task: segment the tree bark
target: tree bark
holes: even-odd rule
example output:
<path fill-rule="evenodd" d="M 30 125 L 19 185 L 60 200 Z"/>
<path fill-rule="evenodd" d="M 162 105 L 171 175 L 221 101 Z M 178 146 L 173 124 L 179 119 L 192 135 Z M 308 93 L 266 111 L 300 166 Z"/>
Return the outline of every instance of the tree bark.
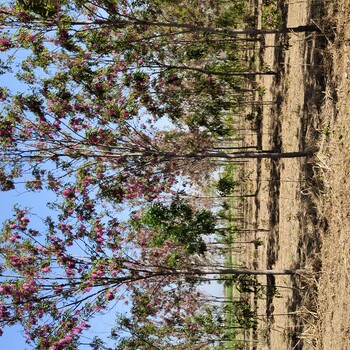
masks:
<path fill-rule="evenodd" d="M 245 76 L 252 77 L 250 76 L 269 75 L 276 75 L 277 73 L 273 71 L 248 71 L 226 72 L 222 72 L 206 70 L 201 68 L 195 67 L 183 66 L 169 65 L 158 63 L 159 67 L 168 69 L 189 70 L 195 71 L 204 74 L 208 75 L 225 76 Z M 241 105 L 237 103 L 233 105 Z M 152 68 L 154 67 L 149 67 Z"/>
<path fill-rule="evenodd" d="M 310 156 L 314 153 L 305 151 L 285 152 L 277 152 L 262 150 L 263 151 L 249 152 L 238 152 L 230 153 L 218 152 L 210 154 L 205 154 L 204 157 L 213 157 L 231 159 L 238 159 L 236 158 L 246 159 L 250 158 L 255 159 L 262 159 L 264 158 L 269 159 L 292 158 L 297 158 Z"/>
<path fill-rule="evenodd" d="M 302 272 L 302 270 L 281 269 L 279 270 L 257 270 L 241 269 L 237 269 L 225 268 L 227 269 L 202 270 L 198 269 L 190 270 L 176 270 L 175 274 L 179 274 L 195 276 L 216 275 L 294 275 L 298 274 Z"/>
<path fill-rule="evenodd" d="M 298 158 L 307 157 L 313 155 L 313 152 L 302 151 L 288 152 L 280 152 L 265 150 L 258 151 L 238 152 L 229 153 L 223 152 L 211 152 L 209 151 L 201 153 L 189 153 L 179 154 L 171 152 L 154 152 L 150 151 L 149 153 L 157 156 L 162 156 L 169 159 L 184 158 L 199 158 L 197 159 L 206 158 L 212 158 L 235 159 L 270 159 L 293 158 Z"/>
<path fill-rule="evenodd" d="M 217 28 L 202 26 L 197 26 L 192 24 L 173 22 L 165 22 L 149 21 L 141 19 L 133 18 L 128 19 L 130 20 L 96 20 L 91 22 L 91 24 L 101 24 L 108 25 L 110 24 L 119 28 L 123 28 L 130 25 L 139 26 L 154 26 L 172 28 L 187 29 L 193 32 L 202 32 L 215 34 L 236 35 L 247 35 L 256 36 L 268 34 L 272 34 L 296 32 L 320 32 L 320 28 L 314 25 L 306 25 L 294 27 L 287 28 L 287 27 L 282 28 L 270 29 L 261 29 L 249 28 L 237 29 Z M 73 22 L 73 24 L 82 25 L 86 24 L 86 22 Z"/>

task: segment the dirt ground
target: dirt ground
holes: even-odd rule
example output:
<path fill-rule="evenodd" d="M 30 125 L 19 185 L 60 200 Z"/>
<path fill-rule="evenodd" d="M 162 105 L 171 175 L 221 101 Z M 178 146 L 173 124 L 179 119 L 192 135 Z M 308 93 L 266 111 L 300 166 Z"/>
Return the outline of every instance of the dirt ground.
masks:
<path fill-rule="evenodd" d="M 350 235 L 349 231 L 350 225 L 350 99 L 350 29 L 348 24 L 350 19 L 350 3 L 345 0 L 340 0 L 328 7 L 328 19 L 333 24 L 335 33 L 335 40 L 329 42 L 327 49 L 328 69 L 325 99 L 321 115 L 324 135 L 318 155 L 320 167 L 323 171 L 325 187 L 319 208 L 320 212 L 328 221 L 328 229 L 322 236 L 322 247 L 321 252 L 322 272 L 318 282 L 318 321 L 317 325 L 320 331 L 319 349 L 350 349 Z"/>
<path fill-rule="evenodd" d="M 253 341 L 248 349 L 291 350 L 309 349 L 326 350 L 350 350 L 350 155 L 350 25 L 350 4 L 348 0 L 327 1 L 313 0 L 288 0 L 280 2 L 289 27 L 314 23 L 320 32 L 292 33 L 285 35 L 267 35 L 261 49 L 262 65 L 277 71 L 277 76 L 263 76 L 258 81 L 258 85 L 266 88 L 262 97 L 262 119 L 257 124 L 256 133 L 245 139 L 246 145 L 258 144 L 258 148 L 279 150 L 285 152 L 303 150 L 312 151 L 314 155 L 303 159 L 291 159 L 252 161 L 246 166 L 246 173 L 252 181 L 247 191 L 257 195 L 247 202 L 248 223 L 245 228 L 255 229 L 255 233 L 247 233 L 246 239 L 257 238 L 262 240 L 263 246 L 247 249 L 244 257 L 246 265 L 258 269 L 295 269 L 301 272 L 293 276 L 280 276 L 258 279 L 264 288 L 254 300 L 259 320 L 259 326 L 253 333 Z"/>

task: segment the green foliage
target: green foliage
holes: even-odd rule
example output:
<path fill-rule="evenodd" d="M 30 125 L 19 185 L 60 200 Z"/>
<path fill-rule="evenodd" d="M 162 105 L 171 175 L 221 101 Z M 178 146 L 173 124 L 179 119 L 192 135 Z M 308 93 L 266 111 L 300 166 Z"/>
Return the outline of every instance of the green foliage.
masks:
<path fill-rule="evenodd" d="M 204 45 L 201 45 L 195 44 L 188 47 L 187 46 L 186 53 L 186 57 L 189 59 L 199 59 L 201 58 L 206 54 Z"/>
<path fill-rule="evenodd" d="M 239 324 L 245 328 L 251 328 L 255 326 L 257 322 L 257 320 L 254 312 L 249 302 L 245 301 L 246 302 L 239 302 L 238 307 L 236 307 L 237 312 L 236 314 L 238 321 Z"/>
<path fill-rule="evenodd" d="M 30 11 L 44 18 L 48 18 L 53 16 L 57 13 L 56 2 L 57 1 L 51 0 L 17 0 L 18 4 L 16 5 L 21 9 L 23 9 L 27 11 Z M 66 1 L 62 1 L 60 3 L 62 4 Z"/>
<path fill-rule="evenodd" d="M 154 246 L 161 247 L 165 244 L 166 240 L 170 240 L 174 242 L 185 246 L 186 251 L 190 254 L 204 254 L 207 248 L 203 236 L 214 233 L 216 223 L 213 214 L 207 210 L 203 210 L 195 211 L 188 203 L 176 196 L 169 206 L 158 202 L 148 207 L 145 211 L 138 225 L 143 225 L 157 232 L 152 238 L 152 243 Z M 172 264 L 177 261 L 178 257 L 174 256 L 171 262 Z"/>
<path fill-rule="evenodd" d="M 259 97 L 263 97 L 266 93 L 266 88 L 261 86 L 261 87 L 258 88 L 258 93 Z"/>
<path fill-rule="evenodd" d="M 222 27 L 233 27 L 242 21 L 244 17 L 245 9 L 245 3 L 241 1 L 237 1 L 228 7 L 216 20 L 216 22 L 217 26 Z"/>
<path fill-rule="evenodd" d="M 256 117 L 256 114 L 253 112 L 251 112 L 249 113 L 245 116 L 245 119 L 248 121 L 254 121 Z"/>
<path fill-rule="evenodd" d="M 181 259 L 181 257 L 179 253 L 177 252 L 175 252 L 171 255 L 170 255 L 167 261 L 168 266 L 172 268 L 176 268 L 177 267 L 179 262 Z M 159 245 L 162 245 L 160 244 L 162 243 L 158 242 Z"/>
<path fill-rule="evenodd" d="M 249 293 L 254 292 L 255 288 L 260 288 L 261 286 L 257 281 L 255 277 L 256 276 L 248 275 L 235 275 L 237 276 L 233 276 L 233 280 L 237 289 L 240 293 Z"/>
<path fill-rule="evenodd" d="M 247 329 L 254 327 L 257 322 L 256 317 L 251 305 L 248 301 L 244 300 L 233 300 L 231 303 L 225 306 L 225 313 L 232 315 L 231 322 L 231 326 L 239 324 L 238 325 Z"/>
<path fill-rule="evenodd" d="M 270 1 L 265 1 L 265 4 L 263 5 L 262 20 L 262 24 L 264 28 L 275 28 L 279 26 L 283 23 L 282 19 L 282 15 L 278 5 L 278 1 L 274 1 L 268 0 Z"/>
<path fill-rule="evenodd" d="M 258 247 L 263 245 L 263 242 L 261 238 L 258 238 L 253 241 L 255 249 L 259 248 Z"/>
<path fill-rule="evenodd" d="M 230 195 L 228 194 L 232 193 L 236 185 L 237 185 L 233 178 L 231 176 L 227 175 L 219 179 L 219 180 L 217 184 L 217 189 L 220 195 L 223 196 Z"/>

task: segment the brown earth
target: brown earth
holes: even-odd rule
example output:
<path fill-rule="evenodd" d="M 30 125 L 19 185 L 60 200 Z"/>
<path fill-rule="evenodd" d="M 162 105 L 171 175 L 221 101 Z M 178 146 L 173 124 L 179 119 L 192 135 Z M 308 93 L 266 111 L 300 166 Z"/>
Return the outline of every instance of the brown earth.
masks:
<path fill-rule="evenodd" d="M 264 287 L 254 299 L 259 322 L 258 328 L 252 332 L 253 341 L 245 348 L 254 349 L 285 350 L 299 349 L 350 350 L 350 148 L 350 26 L 350 4 L 348 0 L 328 1 L 313 1 L 292 0 L 280 2 L 289 27 L 315 23 L 321 32 L 291 33 L 287 35 L 267 35 L 261 49 L 262 65 L 277 72 L 277 76 L 265 76 L 258 79 L 258 86 L 266 88 L 261 98 L 260 115 L 255 125 L 257 132 L 245 137 L 245 145 L 257 145 L 261 149 L 272 149 L 287 152 L 299 150 L 310 150 L 315 152 L 314 156 L 303 159 L 291 159 L 251 161 L 245 165 L 245 174 L 252 180 L 247 185 L 246 192 L 256 193 L 256 197 L 247 199 L 247 223 L 245 227 L 257 231 L 245 235 L 247 240 L 260 238 L 264 244 L 259 247 L 249 246 L 242 258 L 247 267 L 259 269 L 299 269 L 301 273 L 294 276 L 280 276 L 258 279 Z"/>

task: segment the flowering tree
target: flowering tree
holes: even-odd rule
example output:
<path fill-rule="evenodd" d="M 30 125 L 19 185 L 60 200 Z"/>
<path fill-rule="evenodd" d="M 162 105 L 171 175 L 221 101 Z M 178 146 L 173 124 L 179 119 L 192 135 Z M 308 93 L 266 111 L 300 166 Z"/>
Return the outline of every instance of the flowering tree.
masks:
<path fill-rule="evenodd" d="M 37 227 L 32 224 L 29 211 L 16 207 L 14 216 L 5 221 L 1 232 L 0 255 L 0 322 L 3 327 L 19 324 L 24 328 L 28 341 L 40 349 L 76 349 L 81 343 L 80 339 L 96 315 L 112 310 L 117 301 L 131 303 L 130 314 L 139 321 L 138 326 L 123 316 L 118 323 L 133 335 L 122 343 L 140 347 L 140 335 L 144 344 L 162 336 L 164 346 L 172 343 L 195 348 L 219 338 L 216 331 L 205 340 L 205 328 L 212 324 L 195 311 L 205 313 L 198 303 L 196 286 L 208 275 L 247 274 L 294 274 L 291 270 L 273 271 L 255 271 L 211 268 L 203 255 L 204 242 L 201 235 L 211 231 L 213 224 L 207 211 L 202 221 L 180 202 L 171 208 L 162 204 L 162 198 L 172 196 L 180 176 L 196 180 L 212 169 L 212 160 L 242 158 L 271 158 L 305 156 L 307 152 L 281 153 L 269 151 L 228 153 L 212 148 L 214 136 L 226 132 L 221 122 L 213 124 L 222 111 L 230 109 L 236 101 L 227 97 L 231 91 L 242 92 L 238 75 L 249 76 L 257 72 L 246 71 L 236 63 L 234 38 L 239 34 L 254 32 L 226 28 L 221 15 L 210 25 L 216 15 L 206 7 L 215 5 L 201 1 L 89 1 L 19 0 L 0 7 L 0 21 L 4 30 L 0 37 L 1 73 L 12 74 L 21 84 L 17 91 L 4 86 L 0 90 L 1 113 L 0 122 L 1 163 L 0 168 L 0 191 L 9 191 L 24 186 L 31 191 L 52 191 L 57 198 L 50 206 L 53 214 Z M 130 228 L 130 220 L 122 220 L 120 212 L 140 209 L 144 202 L 151 203 L 158 221 L 144 221 Z M 171 130 L 162 130 L 156 124 L 164 116 L 176 123 Z M 189 227 L 178 225 L 171 226 L 180 216 L 188 220 Z M 95 339 L 89 343 L 97 349 L 103 347 L 101 340 Z M 162 325 L 162 321 L 176 330 L 173 335 Z"/>
<path fill-rule="evenodd" d="M 222 117 L 221 112 L 239 104 L 240 94 L 235 99 L 232 92 L 243 89 L 237 76 L 249 76 L 265 72 L 249 72 L 237 55 L 237 42 L 233 40 L 240 33 L 252 33 L 248 30 L 234 30 L 227 27 L 229 23 L 234 23 L 234 16 L 230 15 L 230 22 L 226 18 L 227 6 L 216 7 L 212 2 L 205 3 L 198 1 L 157 2 L 151 1 L 134 2 L 120 1 L 77 1 L 72 3 L 51 1 L 34 2 L 28 1 L 15 1 L 15 6 L 3 7 L 1 22 L 9 31 L 3 35 L 1 51 L 22 47 L 32 50 L 33 54 L 25 60 L 23 72 L 20 77 L 29 81 L 34 81 L 33 68 L 39 67 L 47 71 L 53 64 L 61 73 L 59 85 L 54 85 L 61 90 L 65 100 L 66 90 L 62 88 L 67 78 L 67 67 L 73 78 L 96 93 L 106 102 L 102 95 L 105 89 L 110 89 L 110 85 L 104 84 L 94 68 L 103 66 L 108 73 L 119 71 L 119 78 L 123 77 L 124 84 L 132 88 L 132 95 L 133 107 L 126 110 L 128 114 L 137 110 L 134 105 L 137 100 L 152 116 L 166 114 L 173 120 L 181 120 L 193 127 L 195 122 L 215 132 L 222 133 L 226 131 L 219 121 Z M 216 27 L 223 24 L 224 28 Z"/>
<path fill-rule="evenodd" d="M 171 287 L 175 282 L 183 280 L 182 274 L 173 267 L 174 263 L 171 257 L 176 249 L 179 253 L 179 247 L 173 246 L 169 243 L 160 249 L 148 249 L 142 242 L 138 245 L 130 243 L 132 238 L 127 232 L 127 228 L 112 218 L 104 223 L 100 219 L 90 220 L 89 226 L 80 225 L 76 230 L 66 221 L 53 226 L 51 221 L 47 218 L 47 230 L 43 236 L 39 231 L 30 228 L 30 215 L 24 210 L 18 208 L 13 218 L 4 224 L 1 234 L 1 245 L 0 249 L 2 268 L 0 291 L 1 327 L 21 323 L 26 333 L 28 342 L 32 342 L 42 349 L 65 349 L 74 347 L 81 333 L 89 327 L 88 322 L 96 315 L 109 310 L 113 304 L 132 298 L 134 304 L 140 303 L 137 292 L 138 288 L 153 290 L 158 299 L 150 298 L 149 303 L 161 314 L 168 314 L 174 310 L 176 304 L 171 305 Z M 183 259 L 175 264 L 181 269 L 188 264 L 188 259 L 182 254 Z M 165 304 L 159 298 L 167 298 L 169 311 L 165 311 Z M 186 291 L 186 282 L 183 282 L 184 288 L 177 289 L 180 294 Z M 80 247 L 81 255 L 77 255 L 77 247 Z M 193 281 L 187 285 L 193 289 Z"/>
<path fill-rule="evenodd" d="M 208 275 L 226 275 L 257 274 L 294 274 L 296 271 L 284 270 L 269 271 L 204 268 L 199 256 L 189 254 L 185 243 L 166 240 L 162 246 L 156 247 L 148 242 L 158 233 L 143 227 L 136 232 L 127 223 L 119 222 L 114 218 L 101 220 L 97 214 L 83 224 L 75 225 L 73 219 L 62 220 L 54 224 L 50 218 L 46 218 L 46 230 L 40 231 L 31 227 L 29 213 L 22 209 L 17 208 L 13 218 L 4 223 L 1 233 L 0 255 L 1 260 L 0 309 L 1 315 L 0 322 L 2 327 L 20 324 L 24 329 L 28 342 L 33 343 L 40 349 L 60 350 L 75 347 L 79 342 L 79 338 L 89 326 L 91 320 L 98 315 L 107 312 L 112 313 L 117 303 L 131 302 L 132 306 L 130 312 L 142 323 L 150 323 L 159 328 L 160 323 L 171 324 L 179 319 L 179 339 L 183 333 L 183 327 L 199 317 L 197 313 L 203 301 L 195 287 Z M 192 326 L 199 330 L 194 334 L 187 328 L 191 341 L 198 341 L 198 332 L 204 327 L 199 321 Z M 168 341 L 175 340 L 168 334 Z"/>
<path fill-rule="evenodd" d="M 2 266 L 0 293 L 1 323 L 2 327 L 21 323 L 26 333 L 28 342 L 32 342 L 42 349 L 64 349 L 74 347 L 80 336 L 89 326 L 89 321 L 100 313 L 107 312 L 117 302 L 132 300 L 133 306 L 131 312 L 136 312 L 145 319 L 149 315 L 174 321 L 175 316 L 187 317 L 196 309 L 194 304 L 197 299 L 193 296 L 197 274 L 191 266 L 186 250 L 168 241 L 161 248 L 149 247 L 146 243 L 153 233 L 143 229 L 138 236 L 128 231 L 127 227 L 113 219 L 103 223 L 100 219 L 90 220 L 90 225 L 81 225 L 75 230 L 71 224 L 62 222 L 53 227 L 51 220 L 47 218 L 47 231 L 43 236 L 39 231 L 30 228 L 30 216 L 23 210 L 17 209 L 14 218 L 5 223 L 1 235 L 1 245 L 0 249 Z M 72 254 L 72 248 L 80 247 L 81 255 Z"/>
<path fill-rule="evenodd" d="M 20 92 L 14 92 L 6 88 L 1 89 L 0 98 L 2 102 L 3 113 L 0 124 L 0 136 L 4 150 L 2 154 L 3 165 L 0 171 L 0 179 L 3 190 L 14 188 L 14 179 L 23 177 L 26 171 L 30 171 L 33 178 L 26 184 L 31 190 L 39 190 L 45 187 L 60 192 L 64 191 L 65 198 L 73 199 L 78 187 L 97 187 L 100 194 L 122 200 L 136 197 L 147 188 L 147 197 L 150 199 L 173 185 L 175 176 L 181 169 L 184 157 L 187 161 L 202 159 L 202 151 L 208 148 L 210 140 L 205 133 L 177 133 L 175 138 L 156 131 L 152 123 L 163 115 L 162 108 L 163 100 L 155 96 L 156 89 L 151 89 L 152 84 L 165 85 L 161 73 L 157 73 L 156 83 L 150 81 L 150 70 L 156 59 L 153 55 L 164 56 L 159 50 L 163 43 L 153 39 L 154 33 L 148 32 L 143 36 L 124 27 L 104 26 L 87 19 L 85 25 L 73 22 L 76 17 L 100 17 L 99 10 L 104 9 L 103 3 L 93 9 L 89 3 L 70 5 L 66 3 L 43 2 L 45 13 L 34 2 L 17 2 L 15 7 L 2 7 L 2 24 L 9 29 L 2 37 L 2 50 L 9 63 L 13 59 L 18 60 L 17 51 L 27 54 L 21 63 L 21 67 L 16 73 L 17 78 L 27 87 Z M 78 174 L 80 185 L 68 186 L 73 180 L 67 174 Z M 140 45 L 139 40 L 144 41 L 147 50 Z M 187 147 L 178 148 L 179 142 Z M 173 159 L 179 160 L 176 167 Z"/>
<path fill-rule="evenodd" d="M 166 318 L 162 320 L 152 319 L 151 317 L 141 318 L 138 313 L 134 313 L 129 317 L 122 315 L 117 321 L 117 325 L 112 334 L 117 334 L 116 331 L 123 331 L 124 335 L 118 345 L 117 349 L 133 348 L 142 349 L 163 349 L 167 347 L 179 349 L 209 349 L 219 344 L 220 340 L 224 337 L 221 330 L 221 325 L 215 315 L 215 310 L 208 306 L 199 305 L 197 301 L 193 302 L 188 298 L 184 298 L 187 308 L 187 312 L 172 318 Z M 189 305 L 196 308 L 188 310 Z M 198 297 L 198 292 L 194 295 Z M 188 294 L 189 297 L 194 294 Z"/>

